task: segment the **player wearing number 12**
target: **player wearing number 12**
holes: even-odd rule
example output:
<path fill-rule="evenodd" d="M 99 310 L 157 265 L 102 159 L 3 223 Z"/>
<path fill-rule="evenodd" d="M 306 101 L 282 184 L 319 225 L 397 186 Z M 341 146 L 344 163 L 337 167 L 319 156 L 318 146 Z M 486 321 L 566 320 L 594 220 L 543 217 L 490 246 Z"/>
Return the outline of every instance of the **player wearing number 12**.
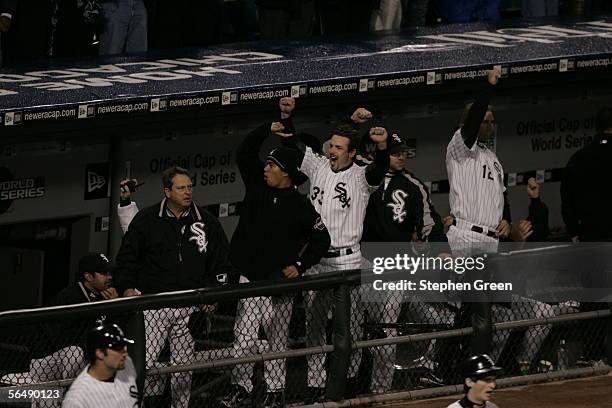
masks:
<path fill-rule="evenodd" d="M 501 74 L 499 68 L 488 71 L 488 84 L 474 103 L 467 108 L 462 119 L 447 148 L 446 163 L 450 186 L 449 201 L 453 221 L 447 233 L 448 241 L 454 256 L 476 256 L 477 254 L 497 252 L 499 238 L 508 236 L 510 232 L 510 212 L 505 197 L 504 174 L 503 169 L 494 151 L 488 147 L 494 139 L 496 130 L 492 108 L 489 103 L 493 89 Z M 490 354 L 492 334 L 491 308 L 487 298 L 472 303 L 464 302 L 464 315 L 470 317 L 474 332 L 471 345 L 472 354 Z M 480 278 L 473 270 L 467 278 L 471 280 Z"/>

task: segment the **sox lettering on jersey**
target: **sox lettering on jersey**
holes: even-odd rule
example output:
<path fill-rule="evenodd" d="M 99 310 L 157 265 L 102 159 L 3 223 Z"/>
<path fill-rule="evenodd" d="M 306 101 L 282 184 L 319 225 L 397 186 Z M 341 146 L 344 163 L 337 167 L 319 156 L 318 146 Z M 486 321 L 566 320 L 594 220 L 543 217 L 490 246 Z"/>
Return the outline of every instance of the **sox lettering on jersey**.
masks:
<path fill-rule="evenodd" d="M 190 229 L 193 234 L 189 239 L 189 241 L 195 241 L 199 252 L 201 253 L 206 251 L 208 243 L 204 229 L 204 223 L 200 222 L 196 222 L 191 225 Z"/>
<path fill-rule="evenodd" d="M 377 186 L 369 186 L 365 178 L 366 167 L 359 163 L 355 163 L 347 168 L 337 172 L 330 169 L 329 158 L 313 153 L 311 148 L 307 148 L 300 170 L 309 177 L 311 182 L 310 195 L 311 202 L 321 217 L 330 235 L 332 248 L 346 248 L 358 245 L 363 231 L 363 221 L 368 201 L 369 194 L 375 190 Z"/>
<path fill-rule="evenodd" d="M 347 184 L 343 182 L 340 182 L 336 185 L 334 190 L 339 194 L 335 196 L 334 195 L 333 199 L 338 199 L 341 204 L 342 204 L 342 208 L 350 207 L 350 203 L 351 199 L 347 194 L 347 190 L 345 188 Z"/>
<path fill-rule="evenodd" d="M 391 208 L 393 212 L 393 221 L 400 223 L 404 222 L 406 216 L 405 207 L 405 199 L 408 195 L 406 192 L 400 189 L 397 189 L 392 192 L 392 198 L 393 202 L 386 205 Z"/>

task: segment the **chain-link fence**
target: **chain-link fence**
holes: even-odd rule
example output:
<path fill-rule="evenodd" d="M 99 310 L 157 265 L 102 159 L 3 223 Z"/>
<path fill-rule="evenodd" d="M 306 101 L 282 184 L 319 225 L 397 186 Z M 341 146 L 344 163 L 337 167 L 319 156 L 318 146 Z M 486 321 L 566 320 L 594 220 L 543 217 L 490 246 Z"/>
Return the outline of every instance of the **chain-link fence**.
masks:
<path fill-rule="evenodd" d="M 324 397 L 336 400 L 366 394 L 382 394 L 462 383 L 457 366 L 469 353 L 469 310 L 454 302 L 425 302 L 417 297 L 403 298 L 396 292 L 384 293 L 378 302 L 362 302 L 363 294 L 370 287 L 362 282 L 359 271 L 336 272 L 279 283 L 261 282 L 209 290 L 200 290 L 99 302 L 90 304 L 0 313 L 0 381 L 4 387 L 37 384 L 66 387 L 85 366 L 84 349 L 85 334 L 102 315 L 124 327 L 136 343 L 130 353 L 140 374 L 146 370 L 146 380 L 142 383 L 144 405 L 148 407 L 228 407 L 297 405 L 319 401 Z M 579 313 L 575 303 L 552 304 L 524 298 L 513 298 L 509 303 L 493 303 L 490 310 L 498 329 L 493 332 L 491 354 L 505 369 L 505 376 L 527 375 L 577 367 L 589 367 L 603 357 L 608 304 L 581 304 Z M 58 401 L 37 401 L 31 406 L 42 407 L 60 406 Z M 210 314 L 207 305 L 217 305 L 216 313 Z"/>

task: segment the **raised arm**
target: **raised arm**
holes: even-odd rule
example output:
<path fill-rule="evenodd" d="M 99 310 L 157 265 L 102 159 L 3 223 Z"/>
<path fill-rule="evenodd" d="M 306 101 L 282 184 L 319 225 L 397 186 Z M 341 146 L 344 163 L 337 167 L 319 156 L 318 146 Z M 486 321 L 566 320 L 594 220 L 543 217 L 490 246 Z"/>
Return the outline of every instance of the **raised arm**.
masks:
<path fill-rule="evenodd" d="M 533 233 L 529 238 L 530 241 L 539 242 L 545 241 L 548 237 L 550 232 L 549 227 L 549 211 L 545 203 L 541 201 L 539 185 L 535 178 L 528 178 L 527 191 L 530 200 L 530 204 L 528 210 L 529 214 L 527 219 L 530 221 L 533 226 Z"/>
<path fill-rule="evenodd" d="M 120 202 L 117 206 L 117 213 L 123 234 L 126 233 L 131 222 L 139 210 L 136 202 L 132 201 L 132 192 L 130 186 L 131 182 L 135 187 L 137 184 L 137 180 L 131 180 L 125 179 L 120 182 Z"/>
<path fill-rule="evenodd" d="M 463 123 L 461 129 L 461 135 L 465 144 L 468 149 L 471 149 L 477 140 L 479 131 L 483 120 L 487 112 L 491 97 L 493 88 L 497 83 L 501 73 L 498 69 L 493 69 L 488 72 L 488 84 L 471 106 Z"/>
<path fill-rule="evenodd" d="M 263 163 L 259 157 L 259 151 L 263 142 L 268 136 L 272 129 L 272 124 L 268 122 L 261 125 L 250 132 L 239 146 L 236 153 L 238 168 L 245 186 L 259 185 L 264 182 L 263 177 Z"/>
<path fill-rule="evenodd" d="M 376 188 L 383 180 L 386 173 L 389 167 L 389 155 L 387 149 L 387 139 L 388 135 L 386 129 L 382 127 L 374 127 L 370 129 L 369 136 L 372 141 L 377 144 L 373 163 L 368 165 L 365 176 L 367 184 Z"/>
<path fill-rule="evenodd" d="M 265 139 L 272 133 L 288 138 L 293 136 L 294 131 L 291 114 L 295 106 L 294 98 L 282 98 L 279 103 L 280 117 L 280 121 L 264 123 L 249 133 L 237 149 L 237 163 L 243 181 L 247 187 L 255 185 L 259 185 L 263 183 L 263 172 L 264 164 L 259 158 L 259 152 Z"/>

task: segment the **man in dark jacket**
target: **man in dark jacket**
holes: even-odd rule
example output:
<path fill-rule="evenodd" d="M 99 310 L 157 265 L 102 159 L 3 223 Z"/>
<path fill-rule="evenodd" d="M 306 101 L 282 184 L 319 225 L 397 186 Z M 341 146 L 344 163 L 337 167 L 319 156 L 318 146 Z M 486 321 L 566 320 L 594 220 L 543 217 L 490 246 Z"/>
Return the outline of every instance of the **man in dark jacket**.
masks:
<path fill-rule="evenodd" d="M 75 378 L 86 365 L 83 351 L 87 331 L 95 325 L 92 318 L 90 321 L 78 320 L 70 320 L 59 323 L 52 323 L 43 325 L 37 344 L 33 351 L 35 357 L 30 364 L 30 376 L 35 383 Z M 79 261 L 77 282 L 62 289 L 51 301 L 49 306 L 69 305 L 117 298 L 117 292 L 112 286 L 111 264 L 106 256 L 101 253 L 91 253 L 82 257 Z M 50 402 L 35 402 L 33 407 L 59 407 L 59 402 L 54 405 Z"/>
<path fill-rule="evenodd" d="M 562 215 L 568 231 L 574 241 L 612 241 L 612 221 L 605 216 L 612 205 L 612 194 L 609 184 L 612 177 L 612 118 L 612 108 L 604 108 L 599 111 L 596 118 L 596 124 L 597 134 L 591 144 L 574 153 L 567 164 L 561 186 Z"/>
<path fill-rule="evenodd" d="M 442 220 L 431 203 L 427 187 L 417 178 L 405 169 L 406 154 L 408 147 L 398 134 L 394 134 L 389 138 L 388 147 L 390 158 L 390 167 L 381 186 L 370 196 L 364 225 L 363 242 L 408 242 L 415 238 L 421 241 L 446 242 Z"/>
<path fill-rule="evenodd" d="M 252 131 L 237 150 L 237 162 L 246 190 L 239 223 L 232 239 L 231 260 L 241 274 L 241 283 L 250 281 L 294 279 L 320 260 L 328 251 L 330 244 L 329 233 L 308 198 L 296 191 L 296 180 L 304 179 L 298 171 L 298 155 L 296 151 L 285 147 L 276 148 L 269 153 L 264 164 L 258 157 L 262 143 L 272 133 L 293 132 L 287 105 L 281 104 L 281 122 L 267 123 Z M 266 331 L 270 352 L 281 352 L 286 350 L 292 309 L 292 297 L 288 296 L 245 298 L 239 302 L 234 332 L 235 338 L 234 349 L 237 357 L 258 353 L 257 340 L 258 329 L 261 324 Z M 268 392 L 263 406 L 270 407 L 285 407 L 284 396 L 286 365 L 284 360 L 265 361 L 265 377 Z M 234 407 L 246 402 L 253 388 L 252 382 L 253 364 L 247 364 L 234 367 L 233 376 L 234 389 L 222 402 L 221 406 Z"/>
<path fill-rule="evenodd" d="M 123 296 L 133 296 L 142 293 L 149 294 L 214 286 L 225 283 L 232 270 L 228 260 L 229 248 L 227 239 L 218 220 L 210 213 L 194 204 L 192 200 L 192 182 L 188 171 L 176 166 L 162 172 L 164 199 L 159 203 L 138 212 L 130 224 L 116 259 L 118 266 L 115 276 L 116 287 Z M 146 359 L 148 367 L 152 367 L 165 343 L 167 332 L 169 336 L 172 365 L 187 363 L 193 358 L 195 344 L 187 326 L 190 315 L 198 309 L 194 307 L 174 308 L 145 311 L 145 330 L 147 337 Z M 174 374 L 171 380 L 172 396 L 172 408 L 187 407 L 189 402 L 191 374 L 186 372 Z M 214 312 L 214 306 L 204 305 L 199 308 L 206 312 Z M 150 385 L 145 388 L 145 393 L 152 393 Z"/>
<path fill-rule="evenodd" d="M 567 164 L 561 186 L 561 202 L 563 219 L 573 241 L 588 242 L 612 242 L 612 221 L 606 215 L 612 205 L 612 192 L 610 188 L 610 182 L 612 175 L 612 107 L 604 107 L 596 114 L 596 128 L 597 132 L 592 143 L 573 154 Z M 588 266 L 583 266 L 584 270 L 589 271 L 589 275 L 598 279 L 589 278 L 585 281 L 586 287 L 610 287 L 608 275 L 605 271 L 596 270 L 602 266 L 591 260 L 593 264 L 590 271 Z M 612 361 L 612 319 L 608 319 L 606 332 L 607 339 L 606 348 L 607 358 Z M 580 306 L 581 311 L 597 310 L 602 308 L 602 304 L 589 302 Z M 598 353 L 603 352 L 601 344 L 591 350 L 594 358 L 599 358 Z M 612 302 L 608 304 L 612 309 Z"/>
<path fill-rule="evenodd" d="M 366 213 L 362 242 L 446 242 L 443 222 L 430 200 L 429 192 L 425 184 L 405 169 L 408 147 L 405 141 L 397 134 L 392 134 L 388 140 L 388 148 L 390 164 L 383 183 L 370 197 Z M 377 393 L 389 392 L 393 383 L 395 344 L 373 348 L 373 365 L 371 391 Z M 402 293 L 385 291 L 384 298 L 377 302 L 369 302 L 369 318 L 376 322 L 397 323 L 404 300 Z M 418 299 L 412 299 L 410 305 L 410 314 L 425 323 L 438 324 L 453 322 L 451 314 L 443 305 L 423 302 Z M 435 376 L 433 370 L 435 366 L 433 360 L 434 341 L 430 345 L 428 354 L 424 356 L 423 379 L 427 378 L 428 385 L 441 385 L 441 380 Z M 396 336 L 396 329 L 385 329 L 387 337 Z M 447 248 L 442 252 L 451 252 Z"/>

